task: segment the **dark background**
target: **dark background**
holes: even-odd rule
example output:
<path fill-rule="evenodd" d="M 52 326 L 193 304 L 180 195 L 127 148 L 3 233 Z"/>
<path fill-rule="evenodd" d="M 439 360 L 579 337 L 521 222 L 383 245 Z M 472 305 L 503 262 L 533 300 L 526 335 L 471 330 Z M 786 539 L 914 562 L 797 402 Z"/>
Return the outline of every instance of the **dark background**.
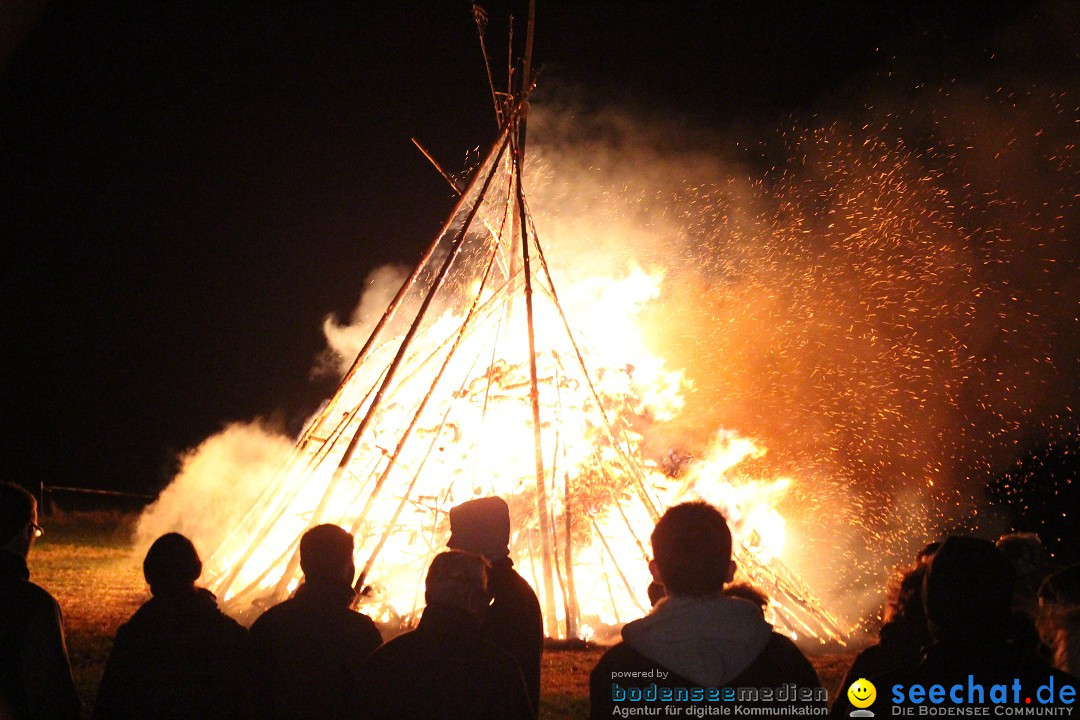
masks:
<path fill-rule="evenodd" d="M 454 203 L 448 188 L 408 140 L 415 135 L 452 171 L 495 134 L 495 125 L 469 2 L 324 5 L 268 2 L 227 9 L 204 3 L 168 8 L 62 1 L 24 8 L 20 29 L 5 36 L 0 137 L 3 206 L 3 479 L 156 493 L 175 472 L 177 455 L 232 420 L 269 417 L 293 433 L 335 383 L 309 377 L 314 359 L 324 345 L 319 324 L 328 313 L 348 316 L 370 268 L 389 262 L 412 264 Z M 539 95 L 568 88 L 595 105 L 613 102 L 648 113 L 685 116 L 697 126 L 767 125 L 840 102 L 859 77 L 883 72 L 897 52 L 906 53 L 925 74 L 938 78 L 980 72 L 1001 29 L 1042 11 L 1037 3 L 756 2 L 752 3 L 540 3 L 534 56 L 542 71 Z M 489 40 L 496 64 L 505 63 L 504 26 L 510 3 L 489 2 Z"/>

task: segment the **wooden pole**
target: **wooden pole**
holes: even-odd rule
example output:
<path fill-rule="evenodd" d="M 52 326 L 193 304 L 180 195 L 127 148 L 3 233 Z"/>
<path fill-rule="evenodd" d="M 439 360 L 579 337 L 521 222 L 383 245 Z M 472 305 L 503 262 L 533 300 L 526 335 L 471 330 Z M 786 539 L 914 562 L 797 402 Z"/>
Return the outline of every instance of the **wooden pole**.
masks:
<path fill-rule="evenodd" d="M 606 584 L 615 622 L 615 624 L 621 624 L 617 603 L 611 582 L 609 573 L 607 572 L 606 557 L 605 553 L 599 553 L 601 564 L 602 575 Z"/>
<path fill-rule="evenodd" d="M 572 527 L 570 507 L 570 482 L 569 473 L 564 471 L 564 531 L 565 571 L 567 594 L 569 599 L 566 622 L 568 637 L 577 637 L 579 633 L 578 626 L 579 607 L 573 568 L 574 559 L 573 554 Z"/>
<path fill-rule="evenodd" d="M 525 286 L 525 296 L 530 376 L 530 399 L 532 414 L 537 509 L 541 539 L 540 544 L 544 586 L 544 616 L 546 632 L 551 637 L 558 637 L 558 631 L 555 607 L 553 559 L 552 546 L 553 539 L 548 513 L 548 500 L 546 488 L 538 391 L 532 281 L 526 216 L 521 179 L 521 151 L 517 148 L 515 167 L 516 196 Z"/>
<path fill-rule="evenodd" d="M 502 113 L 503 109 L 499 101 L 498 94 L 495 88 L 490 61 L 486 48 L 485 33 L 487 22 L 487 15 L 477 3 L 473 2 L 472 7 L 474 20 L 476 24 L 479 38 L 480 47 L 484 63 L 495 112 L 497 123 L 501 125 L 502 121 Z"/>
<path fill-rule="evenodd" d="M 457 181 L 447 172 L 443 169 L 437 161 L 420 143 L 416 138 L 412 138 L 413 144 L 435 168 L 438 173 L 443 177 L 455 192 L 459 196 L 463 194 L 464 190 Z M 497 245 L 501 243 L 501 231 L 496 231 L 486 216 L 482 215 L 481 221 L 492 236 L 493 241 Z M 500 257 L 498 261 L 500 269 L 507 278 L 512 277 L 510 270 L 506 263 Z M 510 248 L 514 247 L 514 243 L 510 243 Z"/>
<path fill-rule="evenodd" d="M 523 65 L 523 73 L 520 79 L 520 89 L 522 96 L 526 92 L 528 84 L 532 82 L 532 72 L 531 68 L 533 49 L 535 18 L 535 0 L 530 0 L 527 26 L 526 43 Z M 525 128 L 522 126 L 522 139 L 524 139 Z M 523 143 L 520 150 L 524 151 Z"/>

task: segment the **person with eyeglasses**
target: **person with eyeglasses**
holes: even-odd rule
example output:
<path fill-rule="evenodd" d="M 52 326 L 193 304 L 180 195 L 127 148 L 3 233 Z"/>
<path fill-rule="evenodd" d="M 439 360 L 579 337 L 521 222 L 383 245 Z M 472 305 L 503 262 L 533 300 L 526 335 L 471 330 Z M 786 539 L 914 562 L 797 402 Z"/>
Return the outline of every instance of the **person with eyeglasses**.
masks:
<path fill-rule="evenodd" d="M 0 483 L 0 649 L 0 717 L 22 720 L 26 718 L 74 719 L 79 717 L 80 705 L 72 677 L 64 635 L 62 615 L 55 599 L 44 589 L 30 581 L 27 558 L 34 540 L 43 534 L 37 515 L 37 504 L 34 496 L 21 487 L 10 483 Z"/>

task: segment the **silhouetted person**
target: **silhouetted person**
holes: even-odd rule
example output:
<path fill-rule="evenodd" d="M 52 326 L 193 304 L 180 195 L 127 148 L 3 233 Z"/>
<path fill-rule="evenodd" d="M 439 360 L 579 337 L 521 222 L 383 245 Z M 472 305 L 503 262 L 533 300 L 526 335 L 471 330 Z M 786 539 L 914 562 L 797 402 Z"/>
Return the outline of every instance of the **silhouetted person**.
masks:
<path fill-rule="evenodd" d="M 769 604 L 769 597 L 761 590 L 748 582 L 730 583 L 724 587 L 722 593 L 724 597 L 739 598 L 751 602 L 758 606 L 762 611 L 763 615 Z"/>
<path fill-rule="evenodd" d="M 1025 652 L 1049 660 L 1053 657 L 1048 644 L 1043 643 L 1037 627 L 1038 605 L 1038 590 L 1046 576 L 1050 574 L 1054 568 L 1050 555 L 1036 533 L 1016 532 L 1001 536 L 994 545 L 1006 558 L 1014 570 L 1014 584 L 1011 621 L 1013 626 L 1011 633 L 1014 643 Z"/>
<path fill-rule="evenodd" d="M 973 537 L 955 536 L 947 539 L 931 559 L 925 573 L 922 594 L 933 644 L 927 648 L 923 659 L 915 669 L 906 673 L 888 673 L 868 679 L 878 688 L 877 699 L 869 709 L 878 717 L 892 715 L 893 693 L 880 691 L 898 684 L 906 688 L 921 684 L 924 689 L 936 685 L 944 687 L 947 699 L 955 686 L 961 686 L 960 695 L 966 705 L 987 706 L 998 704 L 991 693 L 995 684 L 1007 687 L 1007 703 L 1025 705 L 1025 698 L 1030 697 L 1033 705 L 1043 704 L 1036 690 L 1052 680 L 1055 688 L 1054 701 L 1046 704 L 1060 706 L 1056 690 L 1074 681 L 1042 660 L 1025 652 L 1014 643 L 1011 607 L 1013 598 L 1014 571 L 1005 557 L 991 542 Z M 1018 700 L 1014 699 L 1013 685 L 1018 680 L 1020 684 Z M 970 701 L 968 686 L 981 686 L 984 690 L 971 693 Z M 903 704 L 912 707 L 915 703 L 905 696 Z"/>
<path fill-rule="evenodd" d="M 1048 644 L 1051 651 L 1052 665 L 1059 670 L 1069 674 L 1075 678 L 1080 679 L 1080 606 L 1073 606 L 1059 614 Z"/>
<path fill-rule="evenodd" d="M 1055 569 L 1050 555 L 1037 534 L 1016 532 L 1001 536 L 995 544 L 997 548 L 1009 562 L 1014 571 L 1013 610 L 1025 614 L 1034 619 L 1038 608 L 1038 591 L 1043 581 Z"/>
<path fill-rule="evenodd" d="M 65 642 L 60 607 L 49 593 L 29 580 L 27 557 L 34 540 L 43 532 L 37 522 L 37 504 L 33 496 L 21 487 L 7 483 L 0 483 L 0 711 L 17 720 L 32 718 L 78 718 L 80 706 L 72 678 Z"/>
<path fill-rule="evenodd" d="M 253 691 L 256 717 L 260 719 L 325 718 L 329 719 L 353 717 L 358 700 L 357 671 L 364 658 L 382 643 L 380 633 L 370 618 L 351 609 L 354 592 L 352 585 L 355 573 L 353 535 L 336 525 L 324 524 L 310 529 L 302 536 L 299 549 L 304 581 L 291 598 L 267 610 L 251 627 L 254 673 Z"/>
<path fill-rule="evenodd" d="M 99 689 L 94 711 L 95 720 L 150 718 L 237 718 L 243 716 L 247 674 L 246 630 L 220 611 L 213 593 L 194 585 L 203 570 L 197 551 L 188 538 L 175 532 L 160 536 L 149 548 L 142 567 L 152 595 L 118 631 Z"/>
<path fill-rule="evenodd" d="M 389 641 L 370 656 L 362 671 L 362 692 L 368 712 L 361 716 L 381 720 L 486 720 L 528 720 L 533 714 L 519 666 L 513 656 L 487 640 L 481 630 L 481 619 L 488 606 L 486 560 L 478 555 L 452 549 L 435 557 L 427 573 L 425 597 L 427 604 L 417 628 Z"/>
<path fill-rule="evenodd" d="M 933 543 L 922 550 L 913 564 L 899 569 L 897 577 L 888 585 L 884 616 L 884 622 L 880 630 L 878 643 L 865 649 L 858 654 L 850 667 L 840 688 L 832 712 L 833 717 L 847 717 L 852 708 L 846 698 L 847 688 L 860 678 L 873 678 L 885 674 L 896 674 L 910 672 L 922 661 L 924 649 L 932 643 L 922 595 L 923 580 L 930 559 L 940 544 Z"/>
<path fill-rule="evenodd" d="M 1050 656 L 1055 667 L 1076 677 L 1080 677 L 1080 565 L 1074 565 L 1058 571 L 1048 576 L 1041 585 L 1038 592 L 1038 628 L 1043 641 L 1050 649 Z"/>
<path fill-rule="evenodd" d="M 493 601 L 483 614 L 483 629 L 490 640 L 514 656 L 520 664 L 534 712 L 538 714 L 540 693 L 540 668 L 544 634 L 542 614 L 536 594 L 531 586 L 514 569 L 514 564 L 509 555 L 510 524 L 509 507 L 500 497 L 487 497 L 466 502 L 451 509 L 449 515 L 452 533 L 447 546 L 482 555 L 489 561 L 488 576 L 488 589 Z"/>
<path fill-rule="evenodd" d="M 671 508 L 660 518 L 651 536 L 654 557 L 649 566 L 655 580 L 663 585 L 667 594 L 646 617 L 627 624 L 622 631 L 623 641 L 606 651 L 589 678 L 591 718 L 611 718 L 616 709 L 643 705 L 633 700 L 634 694 L 656 691 L 658 700 L 647 704 L 655 709 L 670 703 L 679 708 L 695 705 L 726 705 L 718 696 L 711 702 L 704 692 L 725 687 L 774 688 L 792 683 L 817 699 L 814 704 L 824 708 L 823 692 L 813 667 L 791 640 L 775 632 L 764 619 L 761 606 L 757 602 L 724 595 L 724 586 L 732 580 L 736 567 L 731 558 L 731 534 L 722 514 L 706 502 L 689 502 Z M 677 700 L 683 691 L 702 693 L 702 701 Z M 798 695 L 795 703 L 769 703 L 770 707 L 807 702 Z M 670 691 L 672 695 L 665 703 L 663 695 Z"/>

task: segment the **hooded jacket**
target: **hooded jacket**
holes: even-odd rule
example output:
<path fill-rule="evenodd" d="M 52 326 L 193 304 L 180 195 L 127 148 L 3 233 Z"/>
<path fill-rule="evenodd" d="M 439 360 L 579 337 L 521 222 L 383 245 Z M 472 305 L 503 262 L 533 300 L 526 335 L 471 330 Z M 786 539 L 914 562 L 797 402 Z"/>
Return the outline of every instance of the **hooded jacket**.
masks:
<path fill-rule="evenodd" d="M 482 630 L 492 643 L 513 655 L 520 665 L 534 713 L 538 713 L 540 693 L 540 668 L 544 637 L 543 619 L 538 599 L 532 587 L 514 568 L 514 562 L 509 558 L 510 524 L 509 506 L 501 497 L 485 497 L 468 501 L 450 509 L 449 516 L 452 534 L 447 544 L 451 548 L 481 554 L 492 563 L 488 571 L 488 589 L 493 601 L 482 619 Z"/>
<path fill-rule="evenodd" d="M 541 610 L 537 597 L 531 586 L 515 570 L 509 556 L 493 561 L 488 573 L 490 593 L 493 601 L 483 619 L 483 629 L 488 639 L 499 647 L 513 655 L 520 665 L 534 713 L 538 713 L 540 693 L 540 671 L 544 632 Z"/>
<path fill-rule="evenodd" d="M 820 683 L 812 666 L 791 640 L 773 631 L 757 605 L 742 599 L 723 597 L 696 598 L 675 596 L 664 599 L 644 618 L 627 624 L 622 631 L 623 641 L 607 651 L 592 672 L 590 679 L 591 718 L 610 718 L 616 707 L 640 706 L 644 703 L 615 699 L 629 688 L 645 690 L 654 684 L 658 688 L 740 688 L 775 689 L 793 684 L 798 688 L 817 689 Z M 722 700 L 710 702 L 704 699 L 698 702 L 672 702 L 681 706 L 725 704 Z M 738 704 L 776 707 L 783 703 L 744 701 Z M 666 703 L 657 700 L 648 704 L 657 707 Z"/>

